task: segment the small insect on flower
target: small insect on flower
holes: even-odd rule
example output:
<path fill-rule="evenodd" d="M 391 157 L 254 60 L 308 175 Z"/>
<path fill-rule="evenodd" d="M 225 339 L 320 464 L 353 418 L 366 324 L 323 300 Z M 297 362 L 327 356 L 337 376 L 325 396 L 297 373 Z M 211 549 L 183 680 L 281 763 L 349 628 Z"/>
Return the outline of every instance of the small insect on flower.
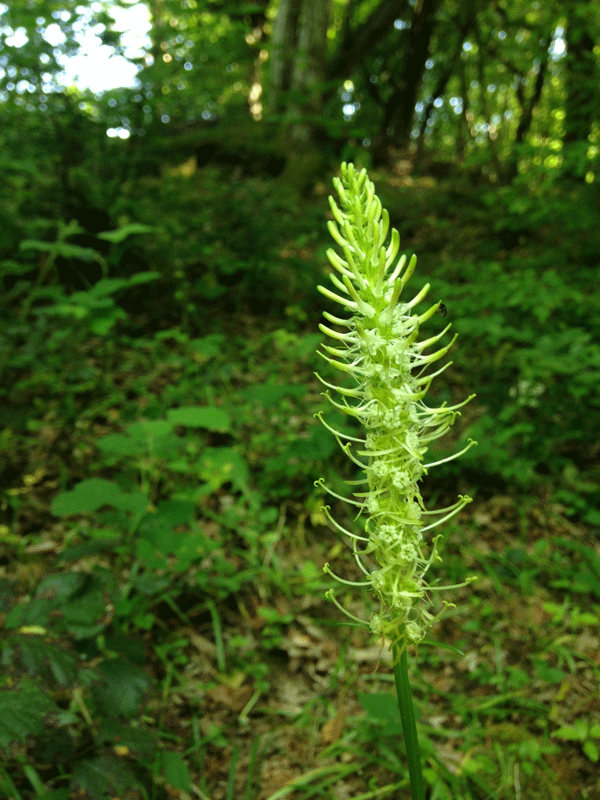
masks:
<path fill-rule="evenodd" d="M 446 305 L 444 303 L 440 303 L 439 306 L 439 312 L 443 318 L 444 317 L 445 317 L 448 313 Z"/>

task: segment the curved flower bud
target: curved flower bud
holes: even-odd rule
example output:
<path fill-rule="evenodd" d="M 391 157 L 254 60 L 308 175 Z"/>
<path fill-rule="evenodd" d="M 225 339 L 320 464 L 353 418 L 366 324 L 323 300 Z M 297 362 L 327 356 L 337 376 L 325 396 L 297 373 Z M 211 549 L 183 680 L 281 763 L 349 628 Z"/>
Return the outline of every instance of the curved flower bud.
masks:
<path fill-rule="evenodd" d="M 369 621 L 372 632 L 402 646 L 420 641 L 435 617 L 427 610 L 428 592 L 440 589 L 428 585 L 425 577 L 431 565 L 439 559 L 437 536 L 429 545 L 422 534 L 449 519 L 472 499 L 462 495 L 454 505 L 438 511 L 426 511 L 418 485 L 428 468 L 463 454 L 474 442 L 450 458 L 429 464 L 423 463 L 430 442 L 445 434 L 466 401 L 451 407 L 430 408 L 422 402 L 432 380 L 452 362 L 434 372 L 425 373 L 430 366 L 444 357 L 454 342 L 431 351 L 450 328 L 419 342 L 420 325 L 445 307 L 440 301 L 418 316 L 413 310 L 429 292 L 429 283 L 410 300 L 401 301 L 401 295 L 417 264 L 413 255 L 407 266 L 405 255 L 395 264 L 401 238 L 395 228 L 386 247 L 390 215 L 383 209 L 365 170 L 357 172 L 352 164 L 343 163 L 340 178 L 333 179 L 342 205 L 329 198 L 334 220 L 327 225 L 343 256 L 331 249 L 326 253 L 334 271 L 330 276 L 335 292 L 319 285 L 320 292 L 352 315 L 346 319 L 324 312 L 325 319 L 342 330 L 320 324 L 321 331 L 334 340 L 336 346 L 324 345 L 320 355 L 331 365 L 354 379 L 354 387 L 334 386 L 316 375 L 327 388 L 338 392 L 342 402 L 334 401 L 327 390 L 325 397 L 343 413 L 357 418 L 365 429 L 365 439 L 358 439 L 334 430 L 318 415 L 349 457 L 364 470 L 366 480 L 348 482 L 365 485 L 365 490 L 353 493 L 353 499 L 342 498 L 317 481 L 328 493 L 358 508 L 358 516 L 364 520 L 361 536 L 346 530 L 332 519 L 327 505 L 323 509 L 334 526 L 351 539 L 354 557 L 366 579 L 355 583 L 333 576 L 346 585 L 371 586 L 380 602 L 380 611 Z M 437 520 L 425 526 L 423 519 L 433 515 Z M 327 564 L 324 570 L 333 575 Z"/>

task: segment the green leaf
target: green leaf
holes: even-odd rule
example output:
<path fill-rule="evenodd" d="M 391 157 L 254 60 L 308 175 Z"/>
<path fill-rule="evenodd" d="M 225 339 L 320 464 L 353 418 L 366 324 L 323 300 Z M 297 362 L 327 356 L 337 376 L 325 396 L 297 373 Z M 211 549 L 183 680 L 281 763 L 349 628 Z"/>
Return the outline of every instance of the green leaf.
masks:
<path fill-rule="evenodd" d="M 105 297 L 110 295 L 127 285 L 127 281 L 125 279 L 117 278 L 103 278 L 96 283 L 90 290 L 90 294 L 100 297 Z"/>
<path fill-rule="evenodd" d="M 231 428 L 231 421 L 229 415 L 221 409 L 214 407 L 190 406 L 167 410 L 167 419 L 174 425 L 183 425 L 189 427 L 201 428 L 213 431 L 224 432 L 228 432 Z"/>
<path fill-rule="evenodd" d="M 568 741 L 584 741 L 589 736 L 589 728 L 587 722 L 582 719 L 577 719 L 573 725 L 564 726 L 551 733 L 551 736 L 557 738 Z"/>
<path fill-rule="evenodd" d="M 3 652 L 2 659 L 4 664 L 11 664 L 23 669 L 28 674 L 32 676 L 40 676 L 45 679 L 50 677 L 59 684 L 64 686 L 73 682 L 77 676 L 78 657 L 67 649 L 63 644 L 57 645 L 48 642 L 43 637 L 13 633 L 5 641 L 2 648 Z"/>
<path fill-rule="evenodd" d="M 110 480 L 95 478 L 91 478 L 83 481 L 76 485 L 72 491 L 61 492 L 56 496 L 51 504 L 51 512 L 57 516 L 91 513 L 106 505 L 136 514 L 141 513 L 147 508 L 149 501 L 146 496 L 138 492 L 128 493 L 120 489 L 117 484 Z"/>
<path fill-rule="evenodd" d="M 233 449 L 234 448 L 206 448 L 201 454 L 201 466 L 199 471 L 200 479 L 205 480 L 214 492 L 224 484 L 230 482 L 237 488 L 241 490 L 247 490 L 249 478 L 249 468 L 243 456 Z"/>
<path fill-rule="evenodd" d="M 140 223 L 130 223 L 115 230 L 102 232 L 97 234 L 97 238 L 113 243 L 119 243 L 123 241 L 130 235 L 139 234 L 151 233 L 157 230 L 156 227 L 147 225 Z"/>
<path fill-rule="evenodd" d="M 157 506 L 157 515 L 161 517 L 169 527 L 173 527 L 177 525 L 181 525 L 186 523 L 193 519 L 195 515 L 195 504 L 189 501 L 174 499 L 170 499 L 159 502 Z"/>
<path fill-rule="evenodd" d="M 173 433 L 174 423 L 163 420 L 140 420 L 129 425 L 127 429 L 127 435 L 137 443 L 137 454 L 157 459 L 161 459 L 175 456 L 181 453 L 185 446 L 184 440 Z"/>
<path fill-rule="evenodd" d="M 58 561 L 74 561 L 106 552 L 114 552 L 116 546 L 119 542 L 121 537 L 119 533 L 113 535 L 82 542 L 74 545 L 68 546 L 57 555 Z M 110 533 L 106 530 L 106 534 Z"/>
<path fill-rule="evenodd" d="M 88 638 L 102 631 L 105 626 L 106 604 L 104 588 L 99 579 L 87 573 L 74 572 L 52 574 L 39 584 L 35 599 L 17 604 L 6 616 L 5 627 L 11 629 L 24 625 L 41 627 L 51 629 L 59 633 L 67 633 L 77 639 Z"/>
<path fill-rule="evenodd" d="M 137 273 L 129 278 L 103 278 L 96 283 L 90 290 L 89 294 L 99 297 L 107 297 L 122 289 L 150 282 L 160 277 L 160 272 L 147 272 Z"/>
<path fill-rule="evenodd" d="M 81 592 L 89 581 L 88 577 L 85 573 L 77 572 L 67 572 L 65 573 L 58 573 L 49 575 L 41 581 L 36 590 L 36 598 L 57 601 L 68 600 Z"/>
<path fill-rule="evenodd" d="M 258 402 L 265 407 L 271 407 L 279 403 L 282 397 L 289 396 L 297 398 L 301 398 L 305 396 L 307 391 L 305 386 L 297 384 L 284 384 L 276 383 L 275 379 L 271 379 L 264 383 L 250 386 L 243 390 L 242 396 L 250 400 Z M 322 338 L 320 335 L 314 338 L 319 340 Z"/>
<path fill-rule="evenodd" d="M 188 344 L 189 347 L 192 352 L 206 359 L 212 358 L 218 355 L 222 351 L 225 338 L 222 334 L 211 334 L 201 338 L 190 340 Z"/>
<path fill-rule="evenodd" d="M 23 263 L 10 260 L 0 261 L 0 276 L 19 275 L 32 271 L 32 265 L 29 263 Z"/>
<path fill-rule="evenodd" d="M 88 263 L 94 261 L 102 264 L 104 260 L 100 253 L 91 248 L 85 248 L 65 242 L 46 242 L 35 240 L 25 240 L 20 243 L 19 248 L 21 250 L 29 249 L 46 252 L 61 256 L 67 259 L 79 260 Z"/>
<path fill-rule="evenodd" d="M 134 718 L 138 715 L 142 701 L 153 683 L 151 679 L 144 670 L 120 659 L 112 659 L 103 662 L 96 668 L 100 676 L 100 682 L 92 687 L 92 691 L 98 704 L 106 716 L 115 717 L 123 716 L 129 718 Z"/>
<path fill-rule="evenodd" d="M 107 313 L 104 313 L 102 316 L 92 320 L 89 326 L 92 333 L 99 336 L 107 336 L 114 327 L 118 320 L 124 320 L 128 318 L 126 313 L 120 307 L 115 307 Z"/>
<path fill-rule="evenodd" d="M 0 747 L 7 748 L 11 742 L 22 742 L 27 736 L 41 734 L 45 728 L 45 715 L 54 713 L 58 714 L 60 710 L 37 686 L 25 682 L 17 688 L 0 692 Z"/>
<path fill-rule="evenodd" d="M 583 745 L 583 752 L 593 763 L 597 763 L 600 758 L 600 753 L 597 745 L 591 740 L 587 740 Z"/>
<path fill-rule="evenodd" d="M 97 721 L 97 730 L 94 736 L 95 742 L 99 744 L 110 743 L 128 747 L 137 758 L 142 755 L 149 756 L 156 750 L 156 732 L 142 728 L 132 728 L 130 724 L 125 724 L 113 719 L 102 718 Z"/>
<path fill-rule="evenodd" d="M 71 797 L 75 796 L 79 797 L 84 795 L 92 800 L 102 800 L 117 796 L 138 786 L 138 782 L 129 768 L 113 754 L 104 754 L 96 758 L 77 762 L 72 771 L 72 788 Z"/>
<path fill-rule="evenodd" d="M 162 754 L 162 760 L 164 772 L 164 778 L 167 784 L 174 789 L 179 791 L 188 792 L 191 788 L 191 777 L 188 767 L 179 754 L 171 751 L 167 751 Z"/>
<path fill-rule="evenodd" d="M 161 277 L 161 273 L 157 271 L 149 271 L 145 272 L 136 273 L 127 279 L 127 286 L 129 287 L 138 285 L 150 282 L 158 279 Z"/>
<path fill-rule="evenodd" d="M 116 433 L 104 436 L 96 441 L 96 445 L 98 449 L 107 454 L 121 456 L 135 456 L 141 453 L 140 445 L 137 441 L 123 433 Z"/>
<path fill-rule="evenodd" d="M 395 699 L 391 694 L 383 693 L 364 694 L 358 693 L 358 699 L 361 705 L 365 710 L 369 719 L 380 724 L 384 735 L 397 736 L 402 733 L 402 725 L 397 703 Z"/>

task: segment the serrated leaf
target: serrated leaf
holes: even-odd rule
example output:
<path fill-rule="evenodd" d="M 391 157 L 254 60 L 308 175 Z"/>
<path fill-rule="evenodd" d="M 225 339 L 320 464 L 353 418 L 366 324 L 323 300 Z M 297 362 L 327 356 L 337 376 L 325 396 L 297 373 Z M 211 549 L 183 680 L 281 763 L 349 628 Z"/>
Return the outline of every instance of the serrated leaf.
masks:
<path fill-rule="evenodd" d="M 55 632 L 66 633 L 77 639 L 88 638 L 102 631 L 105 626 L 106 603 L 100 581 L 86 573 L 69 572 L 50 576 L 41 583 L 37 591 L 37 597 L 30 601 L 17 604 L 6 616 L 5 626 L 8 630 L 26 625 L 28 630 L 33 626 L 39 626 Z"/>
<path fill-rule="evenodd" d="M 71 796 L 81 797 L 83 793 L 92 800 L 101 800 L 119 795 L 126 790 L 131 790 L 138 785 L 135 776 L 127 766 L 115 756 L 111 754 L 105 754 L 97 758 L 81 761 L 75 765 L 72 771 Z"/>
<path fill-rule="evenodd" d="M 65 601 L 70 599 L 83 590 L 89 580 L 89 576 L 85 573 L 77 572 L 60 573 L 52 574 L 43 579 L 37 587 L 36 594 L 37 599 L 56 601 Z"/>
<path fill-rule="evenodd" d="M 17 688 L 0 692 L 0 747 L 7 748 L 13 742 L 22 742 L 27 736 L 40 734 L 45 728 L 44 716 L 53 713 L 58 714 L 60 710 L 36 685 L 24 683 Z"/>
<path fill-rule="evenodd" d="M 97 722 L 97 730 L 93 737 L 97 744 L 111 743 L 127 747 L 131 752 L 131 756 L 150 755 L 156 749 L 157 737 L 156 732 L 142 728 L 133 728 L 128 724 L 112 719 L 102 718 Z"/>
<path fill-rule="evenodd" d="M 92 690 L 97 702 L 107 716 L 114 717 L 122 716 L 130 718 L 137 716 L 142 702 L 152 683 L 151 678 L 140 668 L 119 659 L 113 659 L 103 662 L 96 668 L 101 676 L 100 682 L 93 686 Z"/>
<path fill-rule="evenodd" d="M 73 654 L 63 646 L 56 645 L 38 636 L 33 636 L 18 634 L 12 634 L 5 643 L 9 648 L 11 664 L 21 668 L 28 674 L 32 676 L 39 676 L 45 679 L 52 678 L 59 684 L 63 686 L 70 684 L 75 680 L 79 660 L 77 655 Z"/>

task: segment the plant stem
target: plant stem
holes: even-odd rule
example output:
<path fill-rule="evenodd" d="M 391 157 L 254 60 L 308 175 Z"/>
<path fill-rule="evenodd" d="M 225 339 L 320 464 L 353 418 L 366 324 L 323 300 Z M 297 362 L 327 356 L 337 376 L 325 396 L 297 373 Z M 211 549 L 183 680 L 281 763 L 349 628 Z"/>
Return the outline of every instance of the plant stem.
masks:
<path fill-rule="evenodd" d="M 398 704 L 407 754 L 412 800 L 425 800 L 420 753 L 415 717 L 410 686 L 408 677 L 407 660 L 407 647 L 405 644 L 401 651 L 398 645 L 394 647 L 394 674 Z"/>

